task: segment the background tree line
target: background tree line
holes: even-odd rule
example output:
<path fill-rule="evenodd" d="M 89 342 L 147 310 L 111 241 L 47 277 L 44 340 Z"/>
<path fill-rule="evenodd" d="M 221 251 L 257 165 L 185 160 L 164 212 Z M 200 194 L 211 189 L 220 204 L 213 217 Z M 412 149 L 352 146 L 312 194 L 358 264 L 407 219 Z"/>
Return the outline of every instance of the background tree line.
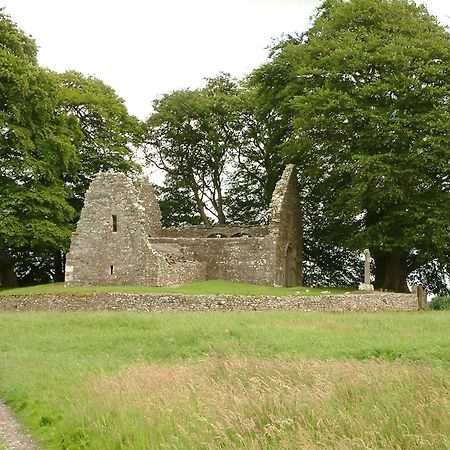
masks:
<path fill-rule="evenodd" d="M 111 168 L 130 173 L 141 169 L 133 162 L 133 149 L 141 147 L 147 163 L 165 172 L 165 183 L 157 189 L 165 225 L 225 223 L 265 223 L 265 213 L 276 183 L 286 163 L 297 163 L 302 194 L 307 284 L 356 285 L 361 279 L 360 251 L 368 246 L 374 255 L 375 287 L 399 291 L 407 290 L 407 279 L 421 282 L 434 293 L 448 293 L 450 257 L 449 145 L 450 35 L 425 9 L 408 0 L 325 0 L 318 9 L 308 32 L 283 38 L 271 50 L 267 62 L 242 81 L 225 74 L 206 80 L 204 88 L 171 92 L 154 101 L 152 114 L 143 125 L 130 115 L 113 90 L 100 81 L 74 72 L 57 74 L 37 66 L 35 43 L 5 16 L 1 16 L 0 79 L 1 86 L 0 203 L 0 279 L 3 286 L 13 283 L 18 275 L 22 283 L 61 279 L 63 256 L 90 180 L 97 171 Z"/>

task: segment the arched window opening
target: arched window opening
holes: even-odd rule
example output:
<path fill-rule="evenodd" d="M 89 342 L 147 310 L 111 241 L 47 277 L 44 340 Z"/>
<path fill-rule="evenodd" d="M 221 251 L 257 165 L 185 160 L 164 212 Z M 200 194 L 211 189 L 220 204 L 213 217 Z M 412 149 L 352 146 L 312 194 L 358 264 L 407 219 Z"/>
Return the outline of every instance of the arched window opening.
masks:
<path fill-rule="evenodd" d="M 245 232 L 240 232 L 232 235 L 231 238 L 246 238 L 251 237 L 253 236 L 249 233 Z"/>

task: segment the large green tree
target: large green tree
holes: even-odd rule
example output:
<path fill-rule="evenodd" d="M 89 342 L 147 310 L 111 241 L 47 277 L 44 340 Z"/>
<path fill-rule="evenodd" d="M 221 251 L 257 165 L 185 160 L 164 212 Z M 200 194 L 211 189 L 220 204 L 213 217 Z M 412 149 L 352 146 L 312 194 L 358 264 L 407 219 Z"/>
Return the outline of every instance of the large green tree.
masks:
<path fill-rule="evenodd" d="M 356 250 L 370 248 L 375 261 L 375 287 L 399 291 L 407 291 L 406 278 L 416 270 L 437 262 L 441 271 L 449 268 L 450 242 L 449 174 L 450 166 L 450 35 L 425 8 L 407 0 L 326 0 L 318 10 L 312 27 L 302 35 L 289 38 L 274 49 L 271 62 L 259 69 L 256 75 L 263 90 L 277 97 L 280 113 L 291 125 L 291 135 L 284 147 L 285 151 L 300 164 L 307 189 L 306 195 L 321 200 L 318 205 L 328 232 L 327 239 L 333 241 L 335 246 Z"/>
<path fill-rule="evenodd" d="M 222 224 L 226 222 L 224 197 L 226 172 L 231 153 L 237 148 L 238 144 L 236 97 L 238 84 L 227 75 L 222 74 L 215 78 L 208 80 L 206 87 L 202 89 L 175 91 L 154 102 L 154 112 L 147 121 L 147 160 L 167 174 L 172 181 L 177 180 L 174 186 L 181 184 L 189 188 L 202 221 L 206 225 L 214 220 Z"/>
<path fill-rule="evenodd" d="M 164 227 L 173 227 L 189 225 L 198 225 L 202 223 L 192 191 L 179 177 L 174 177 L 169 174 L 166 174 L 163 186 L 156 186 L 155 192 L 161 211 L 161 225 Z"/>
<path fill-rule="evenodd" d="M 74 128 L 73 119 L 58 113 L 57 106 L 58 82 L 54 74 L 37 66 L 36 59 L 36 47 L 33 40 L 27 36 L 0 10 L 0 218 L 0 281 L 2 286 L 18 284 L 13 264 L 19 253 L 51 251 L 67 246 L 70 233 L 69 223 L 75 212 L 67 201 L 65 189 L 61 180 L 72 168 L 76 149 L 71 139 Z"/>
<path fill-rule="evenodd" d="M 135 150 L 142 142 L 143 129 L 141 124 L 135 117 L 130 115 L 123 101 L 111 87 L 95 77 L 84 75 L 74 71 L 69 71 L 58 75 L 59 86 L 58 101 L 58 108 L 59 112 L 71 118 L 76 126 L 73 135 L 73 142 L 77 149 L 77 168 L 75 176 L 72 180 L 67 180 L 71 190 L 71 195 L 78 212 L 81 208 L 85 192 L 97 172 L 111 170 L 127 173 L 134 173 L 141 170 L 134 160 Z"/>
<path fill-rule="evenodd" d="M 267 219 L 266 214 L 275 186 L 281 175 L 286 162 L 280 151 L 281 146 L 285 140 L 285 126 L 280 122 L 278 113 L 271 101 L 267 102 L 265 97 L 260 95 L 259 91 L 249 80 L 245 80 L 240 87 L 236 105 L 237 116 L 238 144 L 235 150 L 231 155 L 232 174 L 230 178 L 227 199 L 227 208 L 229 215 L 235 222 L 252 223 L 262 223 Z"/>
<path fill-rule="evenodd" d="M 222 74 L 212 79 L 208 79 L 205 88 L 172 92 L 154 103 L 154 112 L 147 122 L 148 138 L 147 159 L 167 174 L 167 181 L 163 189 L 165 200 L 179 198 L 179 186 L 185 186 L 184 193 L 189 195 L 194 201 L 183 202 L 184 207 L 190 205 L 206 224 L 216 221 L 220 223 L 230 222 L 261 223 L 265 221 L 266 213 L 275 185 L 281 174 L 284 162 L 279 150 L 281 141 L 278 117 L 272 107 L 263 103 L 256 88 L 249 83 L 239 83 L 227 74 Z"/>

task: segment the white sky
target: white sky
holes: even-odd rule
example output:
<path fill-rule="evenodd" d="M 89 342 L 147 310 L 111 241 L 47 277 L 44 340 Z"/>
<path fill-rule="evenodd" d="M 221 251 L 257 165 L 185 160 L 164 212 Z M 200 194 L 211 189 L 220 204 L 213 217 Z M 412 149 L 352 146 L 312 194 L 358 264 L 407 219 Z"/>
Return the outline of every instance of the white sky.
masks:
<path fill-rule="evenodd" d="M 36 40 L 39 47 L 39 63 L 59 72 L 71 69 L 100 78 L 114 89 L 125 100 L 130 112 L 143 120 L 150 114 L 152 100 L 162 94 L 181 88 L 195 88 L 204 85 L 204 77 L 213 77 L 221 71 L 228 72 L 237 77 L 245 76 L 265 61 L 268 47 L 273 39 L 284 33 L 300 32 L 306 29 L 313 10 L 322 2 L 317 0 L 76 0 L 0 0 L 0 4 L 19 26 Z M 426 4 L 429 10 L 439 18 L 442 24 L 450 25 L 450 0 L 417 0 Z"/>

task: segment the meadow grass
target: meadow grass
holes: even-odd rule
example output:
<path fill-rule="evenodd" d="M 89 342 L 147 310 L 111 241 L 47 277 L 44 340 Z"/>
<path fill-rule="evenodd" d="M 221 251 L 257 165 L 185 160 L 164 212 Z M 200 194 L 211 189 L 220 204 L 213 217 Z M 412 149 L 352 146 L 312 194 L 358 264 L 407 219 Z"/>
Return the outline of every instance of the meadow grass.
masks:
<path fill-rule="evenodd" d="M 450 312 L 350 314 L 284 312 L 139 314 L 135 313 L 81 313 L 0 313 L 0 393 L 30 432 L 40 440 L 44 449 L 250 448 L 255 449 L 304 448 L 333 448 L 446 449 L 450 444 L 449 416 L 450 378 Z"/>
<path fill-rule="evenodd" d="M 190 283 L 176 287 L 132 286 L 77 286 L 65 287 L 63 283 L 55 283 L 17 288 L 0 288 L 0 294 L 5 295 L 51 294 L 70 293 L 111 292 L 144 293 L 175 293 L 193 295 L 258 295 L 281 296 L 293 295 L 312 296 L 324 293 L 342 294 L 342 293 L 354 291 L 354 289 L 350 288 L 291 287 L 291 288 L 271 286 L 255 285 L 223 280 L 209 280 Z"/>

